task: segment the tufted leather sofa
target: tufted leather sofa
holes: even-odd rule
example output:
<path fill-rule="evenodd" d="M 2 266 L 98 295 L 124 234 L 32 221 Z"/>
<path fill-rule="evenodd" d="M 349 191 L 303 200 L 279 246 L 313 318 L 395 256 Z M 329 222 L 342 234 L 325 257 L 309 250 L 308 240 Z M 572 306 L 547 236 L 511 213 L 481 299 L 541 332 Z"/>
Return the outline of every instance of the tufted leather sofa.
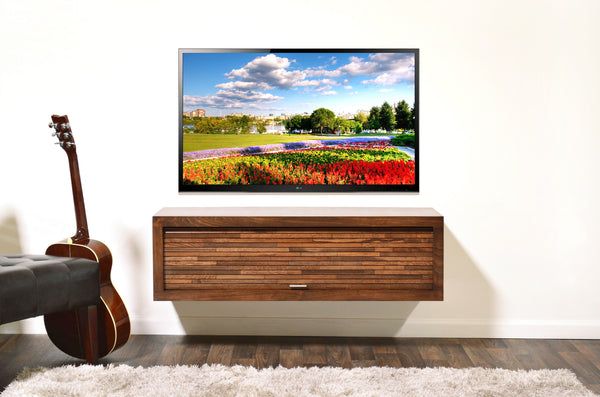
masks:
<path fill-rule="evenodd" d="M 44 255 L 0 255 L 0 324 L 6 323 L 40 315 L 53 313 L 97 304 L 99 300 L 99 263 L 86 259 L 50 256 Z"/>

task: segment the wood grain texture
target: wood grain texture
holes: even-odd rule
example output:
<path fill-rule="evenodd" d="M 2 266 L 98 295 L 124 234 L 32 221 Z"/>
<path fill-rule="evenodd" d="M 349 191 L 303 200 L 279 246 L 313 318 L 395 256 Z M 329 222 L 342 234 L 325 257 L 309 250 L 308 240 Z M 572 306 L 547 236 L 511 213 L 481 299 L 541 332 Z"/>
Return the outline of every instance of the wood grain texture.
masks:
<path fill-rule="evenodd" d="M 123 364 L 148 367 L 156 365 L 202 365 L 206 363 L 229 365 L 239 363 L 260 368 L 281 365 L 289 368 L 316 365 L 349 368 L 368 365 L 397 367 L 430 367 L 442 365 L 455 368 L 484 367 L 517 370 L 566 368 L 572 370 L 583 384 L 596 393 L 600 393 L 600 340 L 472 339 L 444 338 L 364 338 L 296 337 L 191 336 L 134 335 L 125 346 L 112 354 L 99 360 L 99 364 Z M 0 392 L 25 367 L 53 367 L 70 364 L 79 365 L 80 361 L 64 354 L 54 347 L 45 335 L 0 335 Z"/>
<path fill-rule="evenodd" d="M 306 212 L 301 209 L 290 210 L 287 217 L 284 210 L 256 210 L 262 216 L 252 216 L 239 208 L 231 211 L 238 216 L 210 216 L 206 210 L 190 210 L 187 217 L 183 209 L 163 209 L 153 219 L 154 273 L 154 300 L 443 300 L 443 218 L 432 209 L 374 209 L 370 215 L 366 208 L 356 211 L 361 217 L 346 209 L 309 209 L 310 215 L 297 216 Z M 225 215 L 224 208 L 216 212 Z M 324 216 L 325 212 L 339 216 Z"/>
<path fill-rule="evenodd" d="M 164 207 L 155 214 L 156 217 L 209 217 L 213 216 L 222 217 L 227 217 L 231 216 L 238 217 L 317 217 L 329 216 L 342 217 L 354 216 L 371 217 L 403 216 L 436 217 L 442 216 L 432 208 L 391 207 Z"/>
<path fill-rule="evenodd" d="M 111 279 L 112 257 L 109 248 L 100 241 L 88 239 L 75 244 L 63 242 L 51 245 L 46 249 L 46 254 L 64 257 L 71 257 L 88 259 L 99 263 L 100 300 L 97 305 L 96 315 L 97 331 L 97 354 L 102 357 L 123 346 L 127 341 L 130 335 L 130 323 L 129 316 L 123 301 L 113 285 Z M 78 358 L 86 358 L 86 352 L 85 347 L 87 343 L 80 333 L 78 314 L 77 309 L 44 315 L 44 320 L 47 333 L 51 340 L 64 352 Z"/>

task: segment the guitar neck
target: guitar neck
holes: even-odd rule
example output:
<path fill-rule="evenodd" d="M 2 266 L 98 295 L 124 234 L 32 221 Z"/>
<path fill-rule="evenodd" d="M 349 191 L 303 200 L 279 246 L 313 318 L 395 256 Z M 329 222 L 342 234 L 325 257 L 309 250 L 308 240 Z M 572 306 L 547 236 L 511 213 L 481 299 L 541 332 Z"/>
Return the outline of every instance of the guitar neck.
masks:
<path fill-rule="evenodd" d="M 53 136 L 57 137 L 61 148 L 67 153 L 69 163 L 72 189 L 75 213 L 76 217 L 76 234 L 68 240 L 72 242 L 82 242 L 89 239 L 89 234 L 83 194 L 75 143 L 67 115 L 51 115 L 52 122 L 48 126 L 54 130 Z"/>
<path fill-rule="evenodd" d="M 67 153 L 68 155 L 74 204 L 76 219 L 76 234 L 70 239 L 74 242 L 76 242 L 89 239 L 89 233 L 84 200 L 81 181 L 77 155 L 76 151 L 72 150 Z"/>

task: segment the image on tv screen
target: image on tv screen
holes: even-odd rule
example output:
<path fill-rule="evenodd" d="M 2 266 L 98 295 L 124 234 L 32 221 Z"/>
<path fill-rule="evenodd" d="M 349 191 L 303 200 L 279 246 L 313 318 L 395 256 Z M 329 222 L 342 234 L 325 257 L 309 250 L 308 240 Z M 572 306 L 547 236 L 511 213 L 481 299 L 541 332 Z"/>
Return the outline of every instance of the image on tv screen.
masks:
<path fill-rule="evenodd" d="M 240 51 L 180 50 L 180 190 L 201 190 L 205 187 L 218 187 L 209 190 L 227 190 L 232 187 L 267 187 L 274 191 L 279 187 L 333 191 L 340 190 L 417 190 L 418 94 L 416 74 L 418 50 L 332 50 L 328 52 L 301 50 L 268 50 Z"/>

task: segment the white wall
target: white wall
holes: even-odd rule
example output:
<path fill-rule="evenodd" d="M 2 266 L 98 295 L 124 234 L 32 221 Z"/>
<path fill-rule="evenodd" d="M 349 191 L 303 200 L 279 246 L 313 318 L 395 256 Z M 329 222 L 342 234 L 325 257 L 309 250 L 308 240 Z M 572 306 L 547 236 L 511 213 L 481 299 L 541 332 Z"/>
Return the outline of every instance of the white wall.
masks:
<path fill-rule="evenodd" d="M 91 234 L 111 247 L 115 261 L 113 277 L 129 308 L 135 333 L 198 333 L 546 337 L 594 338 L 600 336 L 600 207 L 600 23 L 599 1 L 378 1 L 218 1 L 0 1 L 0 214 L 1 248 L 41 254 L 48 244 L 71 234 L 74 222 L 66 158 L 46 128 L 50 113 L 68 113 L 77 138 Z M 421 194 L 177 194 L 177 47 L 417 47 L 421 49 Z M 446 298 L 444 302 L 198 302 L 174 303 L 152 301 L 151 215 L 163 206 L 221 206 L 432 206 L 446 216 Z M 41 318 L 0 327 L 3 332 L 43 332 Z"/>

